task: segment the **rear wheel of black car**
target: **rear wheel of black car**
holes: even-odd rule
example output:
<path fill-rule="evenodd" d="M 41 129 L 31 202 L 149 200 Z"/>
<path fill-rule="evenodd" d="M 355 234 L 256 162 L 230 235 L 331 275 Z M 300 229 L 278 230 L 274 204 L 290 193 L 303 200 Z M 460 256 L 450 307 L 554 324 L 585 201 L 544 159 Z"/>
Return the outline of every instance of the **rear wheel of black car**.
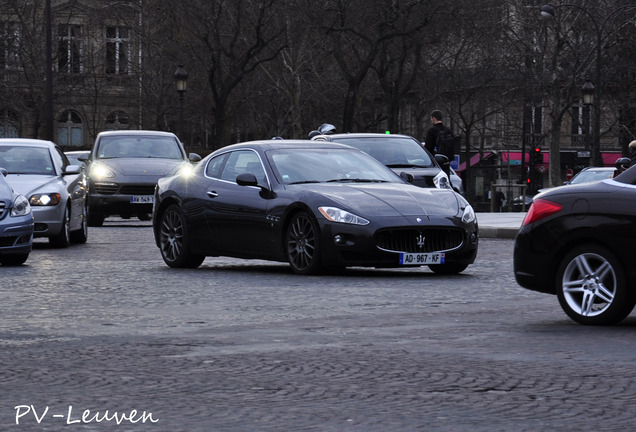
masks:
<path fill-rule="evenodd" d="M 634 290 L 628 288 L 625 272 L 620 263 L 612 252 L 601 246 L 591 244 L 578 247 L 565 256 L 560 265 L 557 277 L 557 294 L 559 302 L 565 313 L 572 319 L 578 323 L 592 325 L 611 325 L 619 322 L 629 315 L 635 304 Z"/>
<path fill-rule="evenodd" d="M 452 274 L 457 274 L 465 270 L 468 266 L 467 264 L 451 263 L 447 263 L 449 264 L 431 265 L 429 267 L 434 273 L 447 275 Z"/>
<path fill-rule="evenodd" d="M 195 268 L 201 265 L 205 258 L 205 255 L 193 254 L 190 250 L 189 241 L 187 235 L 187 227 L 185 221 L 185 217 L 179 206 L 175 205 L 170 205 L 160 217 L 159 235 L 159 239 L 161 255 L 164 261 L 168 266 L 176 268 Z"/>
<path fill-rule="evenodd" d="M 285 238 L 285 242 L 288 260 L 292 268 L 295 273 L 304 275 L 317 273 L 321 270 L 320 255 L 320 247 L 317 222 L 306 212 L 299 212 L 293 216 L 287 228 Z"/>

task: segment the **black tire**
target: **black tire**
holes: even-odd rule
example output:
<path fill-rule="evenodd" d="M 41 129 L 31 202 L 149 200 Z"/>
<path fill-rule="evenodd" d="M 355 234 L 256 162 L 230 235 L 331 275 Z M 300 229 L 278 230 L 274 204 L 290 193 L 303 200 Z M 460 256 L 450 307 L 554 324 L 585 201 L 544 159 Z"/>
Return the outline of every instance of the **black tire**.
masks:
<path fill-rule="evenodd" d="M 90 227 L 99 227 L 103 226 L 105 215 L 89 207 L 87 219 L 89 228 Z"/>
<path fill-rule="evenodd" d="M 634 290 L 628 287 L 624 269 L 613 253 L 601 246 L 591 244 L 577 247 L 565 256 L 561 262 L 557 273 L 556 286 L 557 296 L 562 309 L 570 318 L 579 323 L 589 325 L 610 325 L 618 323 L 628 316 L 633 309 L 635 304 Z"/>
<path fill-rule="evenodd" d="M 59 233 L 56 235 L 49 237 L 49 242 L 53 247 L 58 248 L 65 248 L 69 246 L 71 241 L 70 236 L 70 216 L 69 209 L 65 208 L 63 215 L 62 223 L 62 227 Z"/>
<path fill-rule="evenodd" d="M 83 244 L 87 242 L 88 234 L 88 224 L 87 220 L 88 212 L 88 206 L 84 206 L 84 212 L 82 218 L 80 229 L 70 232 L 70 241 L 75 244 Z"/>
<path fill-rule="evenodd" d="M 187 228 L 184 215 L 181 209 L 178 205 L 171 205 L 160 215 L 159 238 L 159 244 L 162 258 L 167 265 L 174 268 L 195 268 L 201 265 L 206 255 L 192 254 L 188 243 Z"/>
<path fill-rule="evenodd" d="M 452 274 L 456 274 L 460 273 L 465 270 L 468 266 L 468 264 L 448 263 L 449 264 L 430 265 L 429 267 L 434 273 L 439 274 L 447 275 Z"/>
<path fill-rule="evenodd" d="M 28 259 L 29 255 L 28 253 L 24 254 L 18 254 L 6 255 L 0 256 L 0 264 L 6 266 L 18 266 L 23 264 Z"/>
<path fill-rule="evenodd" d="M 293 216 L 287 227 L 285 238 L 285 244 L 288 261 L 291 266 L 294 273 L 304 275 L 315 274 L 321 272 L 322 268 L 320 256 L 321 252 L 318 226 L 312 216 L 305 212 L 299 212 Z"/>

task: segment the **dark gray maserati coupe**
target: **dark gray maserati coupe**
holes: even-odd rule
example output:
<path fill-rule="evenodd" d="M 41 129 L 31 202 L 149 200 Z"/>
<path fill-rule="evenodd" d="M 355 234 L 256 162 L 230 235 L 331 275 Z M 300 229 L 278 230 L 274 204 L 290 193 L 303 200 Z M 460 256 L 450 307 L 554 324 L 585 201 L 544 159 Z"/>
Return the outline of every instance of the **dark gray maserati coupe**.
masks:
<path fill-rule="evenodd" d="M 166 264 L 172 267 L 198 267 L 207 256 L 224 256 L 288 262 L 296 274 L 313 274 L 325 270 L 356 266 L 388 267 L 427 266 L 434 272 L 445 274 L 461 272 L 474 262 L 478 247 L 478 228 L 474 211 L 463 197 L 450 189 L 422 188 L 410 184 L 371 156 L 350 146 L 335 143 L 300 140 L 271 140 L 241 143 L 219 149 L 205 158 L 191 170 L 158 181 L 154 199 L 153 222 L 155 241 Z"/>

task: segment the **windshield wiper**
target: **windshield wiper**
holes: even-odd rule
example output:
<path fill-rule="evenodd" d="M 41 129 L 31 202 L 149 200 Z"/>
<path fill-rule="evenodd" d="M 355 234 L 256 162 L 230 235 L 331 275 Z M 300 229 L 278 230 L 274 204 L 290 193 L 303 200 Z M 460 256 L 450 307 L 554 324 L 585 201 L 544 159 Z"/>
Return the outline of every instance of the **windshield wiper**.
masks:
<path fill-rule="evenodd" d="M 328 182 L 348 182 L 365 183 L 386 182 L 388 182 L 386 180 L 376 179 L 370 179 L 352 178 L 346 179 L 348 178 L 343 178 L 339 179 L 334 179 L 326 181 Z"/>
<path fill-rule="evenodd" d="M 428 168 L 432 166 L 428 166 L 413 164 L 388 164 L 387 167 L 392 168 Z"/>
<path fill-rule="evenodd" d="M 320 183 L 320 181 L 316 180 L 305 180 L 303 181 L 299 181 L 288 183 L 290 185 L 301 184 L 316 183 Z"/>

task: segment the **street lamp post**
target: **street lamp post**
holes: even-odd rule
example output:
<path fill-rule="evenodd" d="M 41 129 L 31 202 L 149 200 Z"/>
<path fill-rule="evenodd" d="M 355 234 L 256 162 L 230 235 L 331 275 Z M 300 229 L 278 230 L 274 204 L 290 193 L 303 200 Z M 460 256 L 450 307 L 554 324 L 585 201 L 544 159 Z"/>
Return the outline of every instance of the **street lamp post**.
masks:
<path fill-rule="evenodd" d="M 179 95 L 179 122 L 177 128 L 177 135 L 182 132 L 183 120 L 183 115 L 184 95 L 187 91 L 187 87 L 188 73 L 184 68 L 184 64 L 180 64 L 175 72 L 173 76 L 176 84 L 177 91 Z"/>
<path fill-rule="evenodd" d="M 563 7 L 573 7 L 585 13 L 592 20 L 596 32 L 597 40 L 595 49 L 596 53 L 595 75 L 596 87 L 596 102 L 593 107 L 594 111 L 593 134 L 593 139 L 591 157 L 591 164 L 594 166 L 603 166 L 603 163 L 600 150 L 600 129 L 602 90 L 602 36 L 604 28 L 610 17 L 623 10 L 636 8 L 636 6 L 630 5 L 622 6 L 615 9 L 606 15 L 600 25 L 594 16 L 585 8 L 575 4 L 563 4 L 556 6 L 547 3 L 540 8 L 541 16 L 548 18 L 554 18 L 556 9 Z"/>

